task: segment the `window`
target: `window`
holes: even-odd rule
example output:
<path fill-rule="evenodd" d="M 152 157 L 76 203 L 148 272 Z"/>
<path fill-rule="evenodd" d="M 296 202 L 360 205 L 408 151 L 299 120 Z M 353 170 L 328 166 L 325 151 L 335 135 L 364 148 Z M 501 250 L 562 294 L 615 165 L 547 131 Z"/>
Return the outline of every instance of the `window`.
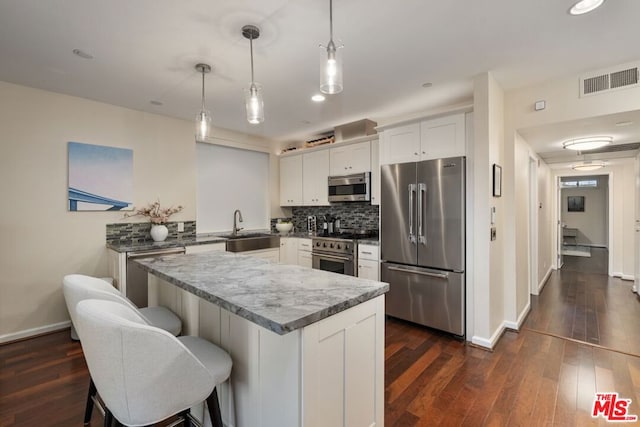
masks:
<path fill-rule="evenodd" d="M 244 220 L 239 226 L 247 230 L 256 229 L 269 229 L 269 154 L 260 152 L 204 143 L 197 143 L 196 153 L 197 157 L 197 232 L 201 233 L 225 231 L 230 231 L 233 226 L 233 214 L 236 209 L 240 209 Z"/>
<path fill-rule="evenodd" d="M 561 183 L 561 188 L 598 188 L 598 179 L 582 179 L 581 180 L 563 181 Z"/>

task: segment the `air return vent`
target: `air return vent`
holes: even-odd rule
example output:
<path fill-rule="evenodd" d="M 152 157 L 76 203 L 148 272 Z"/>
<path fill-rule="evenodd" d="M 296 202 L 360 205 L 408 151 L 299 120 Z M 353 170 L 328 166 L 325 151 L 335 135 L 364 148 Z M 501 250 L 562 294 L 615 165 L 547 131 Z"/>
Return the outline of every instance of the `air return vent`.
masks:
<path fill-rule="evenodd" d="M 609 145 L 598 149 L 586 151 L 582 152 L 585 154 L 596 154 L 617 152 L 630 151 L 634 151 L 640 149 L 640 143 L 637 142 L 635 143 L 620 144 L 614 145 L 616 144 Z"/>
<path fill-rule="evenodd" d="M 616 67 L 611 69 L 603 70 L 585 75 L 580 78 L 580 97 L 601 93 L 606 93 L 615 90 L 630 88 L 638 86 L 640 77 L 639 70 L 639 64 L 633 64 L 633 66 L 628 65 Z"/>

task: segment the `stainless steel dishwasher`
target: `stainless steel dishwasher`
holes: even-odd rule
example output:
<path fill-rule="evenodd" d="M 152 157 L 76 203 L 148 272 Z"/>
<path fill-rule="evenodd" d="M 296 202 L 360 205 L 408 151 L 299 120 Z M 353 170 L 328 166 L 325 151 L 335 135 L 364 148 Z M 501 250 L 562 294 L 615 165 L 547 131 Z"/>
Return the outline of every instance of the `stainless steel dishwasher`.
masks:
<path fill-rule="evenodd" d="M 134 260 L 145 258 L 153 258 L 168 255 L 181 254 L 185 253 L 185 247 L 172 248 L 143 251 L 127 252 L 126 292 L 126 297 L 131 300 L 134 304 L 140 308 L 148 306 L 148 273 L 138 264 Z"/>

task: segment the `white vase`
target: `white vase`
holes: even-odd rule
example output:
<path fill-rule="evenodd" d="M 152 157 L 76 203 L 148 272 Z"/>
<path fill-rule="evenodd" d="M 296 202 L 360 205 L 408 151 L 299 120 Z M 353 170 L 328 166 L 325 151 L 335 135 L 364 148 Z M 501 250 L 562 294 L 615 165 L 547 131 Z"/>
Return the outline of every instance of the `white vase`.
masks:
<path fill-rule="evenodd" d="M 168 234 L 168 230 L 166 226 L 161 224 L 152 224 L 150 232 L 151 236 L 154 241 L 159 242 L 163 241 L 167 238 Z"/>

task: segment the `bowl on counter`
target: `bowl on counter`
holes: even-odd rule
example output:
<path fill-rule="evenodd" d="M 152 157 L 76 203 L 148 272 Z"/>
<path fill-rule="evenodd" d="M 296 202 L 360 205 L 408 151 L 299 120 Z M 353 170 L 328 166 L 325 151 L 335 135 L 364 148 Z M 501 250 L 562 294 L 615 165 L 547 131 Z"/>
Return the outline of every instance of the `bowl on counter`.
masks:
<path fill-rule="evenodd" d="M 275 227 L 282 235 L 286 234 L 292 230 L 293 226 L 293 224 L 291 223 L 286 223 L 282 222 L 280 223 L 276 223 Z"/>

